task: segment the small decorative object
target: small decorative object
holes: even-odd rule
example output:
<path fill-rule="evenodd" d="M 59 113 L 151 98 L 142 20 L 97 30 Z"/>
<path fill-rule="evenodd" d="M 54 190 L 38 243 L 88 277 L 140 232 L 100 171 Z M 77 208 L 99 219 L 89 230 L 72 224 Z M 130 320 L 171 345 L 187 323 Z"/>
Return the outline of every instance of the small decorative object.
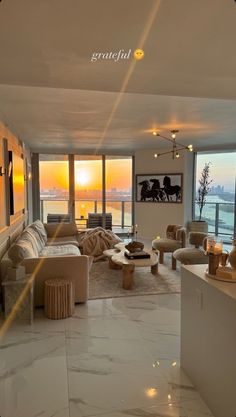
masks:
<path fill-rule="evenodd" d="M 131 242 L 127 245 L 125 247 L 130 253 L 139 252 L 137 251 L 142 251 L 144 247 L 144 244 L 141 242 L 134 241 L 132 242 Z"/>
<path fill-rule="evenodd" d="M 25 277 L 25 267 L 22 265 L 16 265 L 18 266 L 13 266 L 8 268 L 7 272 L 7 276 L 8 280 L 14 281 L 22 279 L 26 278 Z"/>
<path fill-rule="evenodd" d="M 217 267 L 218 269 L 219 265 L 222 253 L 222 240 L 217 240 L 217 238 L 213 237 L 209 237 L 207 240 L 207 250 L 206 250 L 208 257 L 208 273 L 211 275 L 216 275 Z"/>
<path fill-rule="evenodd" d="M 177 174 L 170 174 L 140 174 L 136 175 L 136 202 L 169 203 L 182 203 L 183 176 L 181 173 Z"/>
<path fill-rule="evenodd" d="M 217 270 L 216 273 L 215 279 L 216 277 L 216 279 L 228 282 L 236 282 L 236 270 L 229 266 L 224 266 L 220 265 Z"/>
<path fill-rule="evenodd" d="M 129 253 L 131 252 L 125 252 L 124 255 L 127 259 L 131 260 L 134 259 L 134 260 L 137 259 L 150 259 L 150 254 L 142 250 L 140 250 L 135 252 Z"/>
<path fill-rule="evenodd" d="M 224 266 L 225 267 L 227 263 L 229 255 L 229 253 L 227 252 L 222 252 L 221 256 L 221 260 L 220 262 L 221 266 Z"/>
<path fill-rule="evenodd" d="M 236 282 L 236 239 L 233 239 L 233 248 L 229 255 L 229 253 L 222 253 L 221 256 L 221 264 L 217 267 L 215 278 L 222 281 L 231 282 Z M 227 260 L 229 260 L 230 264 L 231 265 L 227 265 Z"/>
<path fill-rule="evenodd" d="M 229 255 L 229 258 L 228 259 L 230 264 L 233 269 L 236 269 L 236 238 L 234 238 L 232 244 L 233 244 L 233 248 Z"/>
<path fill-rule="evenodd" d="M 25 267 L 21 264 L 24 258 L 24 255 L 23 250 L 19 245 L 15 244 L 13 244 L 10 248 L 8 252 L 8 255 L 12 263 L 12 265 L 8 268 L 7 272 L 8 280 L 12 280 L 14 281 L 25 278 Z"/>

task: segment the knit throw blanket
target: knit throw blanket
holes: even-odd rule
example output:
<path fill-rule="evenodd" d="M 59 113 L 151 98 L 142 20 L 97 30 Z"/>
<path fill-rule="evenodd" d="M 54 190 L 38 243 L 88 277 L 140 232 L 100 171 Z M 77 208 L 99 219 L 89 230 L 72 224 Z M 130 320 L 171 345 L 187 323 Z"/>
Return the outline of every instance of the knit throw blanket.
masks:
<path fill-rule="evenodd" d="M 92 230 L 88 231 L 81 239 L 82 251 L 83 254 L 93 256 L 94 258 L 94 263 L 100 259 L 104 256 L 102 251 L 112 248 L 117 243 L 122 241 L 116 234 L 109 230 L 106 230 L 101 227 L 97 227 Z"/>

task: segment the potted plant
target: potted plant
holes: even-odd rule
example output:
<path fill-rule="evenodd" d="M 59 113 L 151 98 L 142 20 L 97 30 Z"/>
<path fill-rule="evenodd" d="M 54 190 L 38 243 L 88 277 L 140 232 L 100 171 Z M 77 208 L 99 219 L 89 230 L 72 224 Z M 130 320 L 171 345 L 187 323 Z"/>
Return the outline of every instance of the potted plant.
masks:
<path fill-rule="evenodd" d="M 210 177 L 210 162 L 209 162 L 207 163 L 206 163 L 201 173 L 201 175 L 199 181 L 199 186 L 197 191 L 197 195 L 195 200 L 197 204 L 199 207 L 199 216 L 198 220 L 197 220 L 190 222 L 189 229 L 191 231 L 208 232 L 208 225 L 206 221 L 202 220 L 202 212 L 204 207 L 206 203 L 206 198 L 208 194 L 211 189 L 210 185 L 213 181 Z"/>

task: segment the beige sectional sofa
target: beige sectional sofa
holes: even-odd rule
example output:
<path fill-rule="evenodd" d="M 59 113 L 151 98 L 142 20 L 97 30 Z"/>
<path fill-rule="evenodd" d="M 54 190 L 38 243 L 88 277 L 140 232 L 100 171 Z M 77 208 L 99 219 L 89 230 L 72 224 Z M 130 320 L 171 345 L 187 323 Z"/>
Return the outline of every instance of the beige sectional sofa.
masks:
<path fill-rule="evenodd" d="M 44 304 L 44 281 L 48 279 L 65 278 L 73 281 L 75 289 L 75 302 L 85 302 L 88 298 L 88 292 L 89 272 L 92 262 L 92 257 L 80 254 L 77 230 L 74 223 L 44 224 L 38 220 L 25 229 L 16 241 L 10 248 L 1 260 L 1 280 L 7 279 L 7 271 L 8 267 L 19 264 L 24 265 L 27 274 L 35 274 L 34 294 L 35 298 L 35 305 L 40 306 Z"/>

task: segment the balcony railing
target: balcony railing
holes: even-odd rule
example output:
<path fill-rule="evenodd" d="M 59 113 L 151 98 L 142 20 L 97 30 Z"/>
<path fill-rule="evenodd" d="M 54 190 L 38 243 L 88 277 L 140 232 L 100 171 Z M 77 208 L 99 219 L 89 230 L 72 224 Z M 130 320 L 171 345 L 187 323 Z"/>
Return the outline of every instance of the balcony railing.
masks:
<path fill-rule="evenodd" d="M 112 213 L 112 225 L 115 227 L 120 227 L 122 228 L 131 227 L 132 223 L 132 200 L 125 200 L 120 201 L 114 200 L 106 200 L 106 213 Z M 82 227 L 86 227 L 86 220 L 88 216 L 88 213 L 102 213 L 102 200 L 75 200 L 75 219 L 78 224 Z M 45 222 L 47 221 L 47 214 L 53 214 L 58 213 L 63 214 L 67 214 L 70 212 L 69 207 L 69 200 L 63 199 L 46 199 L 40 198 L 40 216 L 42 221 Z"/>
<path fill-rule="evenodd" d="M 208 225 L 208 231 L 215 234 L 217 236 L 221 236 L 229 239 L 231 237 L 235 235 L 235 204 L 232 202 L 207 202 L 203 209 L 202 221 L 203 220 L 207 221 Z M 198 219 L 199 209 L 198 205 L 195 203 L 195 218 Z"/>

